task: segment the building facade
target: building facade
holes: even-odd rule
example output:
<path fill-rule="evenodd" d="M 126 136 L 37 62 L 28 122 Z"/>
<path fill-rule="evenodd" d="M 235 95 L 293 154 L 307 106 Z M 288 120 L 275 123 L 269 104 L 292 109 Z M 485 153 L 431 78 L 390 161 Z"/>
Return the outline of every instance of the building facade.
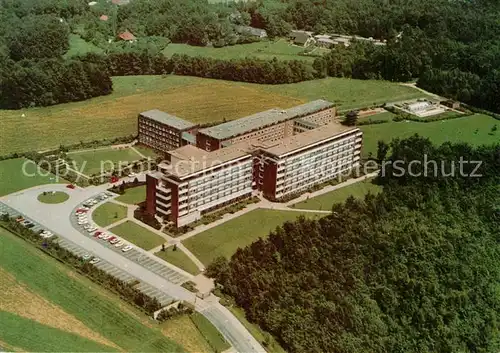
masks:
<path fill-rule="evenodd" d="M 196 136 L 196 146 L 188 144 L 174 150 L 166 151 L 166 161 L 158 166 L 158 171 L 147 175 L 147 193 L 146 208 L 147 212 L 172 222 L 178 227 L 184 226 L 201 218 L 203 214 L 250 196 L 256 192 L 273 201 L 278 201 L 291 195 L 304 191 L 313 186 L 333 178 L 359 165 L 362 142 L 362 133 L 357 127 L 346 127 L 334 121 L 335 109 L 331 103 L 324 101 L 317 101 L 285 110 L 271 110 L 245 118 L 237 125 L 233 122 L 206 129 L 199 130 Z"/>
<path fill-rule="evenodd" d="M 166 152 L 188 144 L 193 144 L 193 132 L 197 130 L 197 125 L 167 113 L 157 110 L 151 110 L 139 114 L 138 121 L 138 142 L 161 152 Z"/>
<path fill-rule="evenodd" d="M 239 119 L 228 122 L 212 127 L 199 130 L 197 136 L 197 146 L 208 151 L 212 151 L 221 148 L 242 142 L 253 140 L 264 142 L 275 141 L 294 135 L 295 121 L 299 119 L 318 125 L 323 125 L 333 122 L 335 118 L 336 109 L 333 103 L 323 100 L 317 100 L 287 109 L 275 108 Z"/>

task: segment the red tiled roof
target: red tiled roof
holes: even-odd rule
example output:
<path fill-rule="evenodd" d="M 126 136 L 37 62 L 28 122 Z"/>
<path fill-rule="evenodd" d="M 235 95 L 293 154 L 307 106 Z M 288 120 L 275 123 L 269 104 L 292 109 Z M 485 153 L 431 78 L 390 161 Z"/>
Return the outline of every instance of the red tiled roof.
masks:
<path fill-rule="evenodd" d="M 103 14 L 103 15 L 100 16 L 100 20 L 105 21 L 109 20 L 108 19 L 108 16 Z"/>
<path fill-rule="evenodd" d="M 119 34 L 119 38 L 121 38 L 123 40 L 129 40 L 127 41 L 135 40 L 136 38 L 131 32 L 127 31 L 124 32 Z"/>

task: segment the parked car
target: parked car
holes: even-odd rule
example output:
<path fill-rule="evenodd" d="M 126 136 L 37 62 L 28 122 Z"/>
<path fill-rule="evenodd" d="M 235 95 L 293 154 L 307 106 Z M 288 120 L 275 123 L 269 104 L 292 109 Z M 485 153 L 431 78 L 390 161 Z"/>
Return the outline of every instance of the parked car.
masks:
<path fill-rule="evenodd" d="M 95 238 L 96 237 L 102 234 L 104 232 L 100 231 L 96 231 L 94 234 Z"/>
<path fill-rule="evenodd" d="M 20 216 L 16 218 L 16 222 L 20 222 L 24 221 L 24 218 L 21 216 Z"/>
<path fill-rule="evenodd" d="M 103 232 L 97 237 L 100 239 L 102 239 L 106 236 L 108 235 L 104 232 Z"/>
<path fill-rule="evenodd" d="M 101 239 L 107 241 L 108 240 L 113 236 L 109 234 L 107 234 Z"/>
<path fill-rule="evenodd" d="M 120 247 L 124 245 L 125 243 L 123 241 L 119 241 L 119 242 L 115 244 L 115 247 L 119 248 Z"/>
<path fill-rule="evenodd" d="M 130 245 L 128 245 L 122 249 L 122 252 L 127 252 L 133 249 L 134 248 Z"/>
<path fill-rule="evenodd" d="M 69 184 L 65 186 L 70 189 L 75 189 L 75 186 L 73 184 Z"/>
<path fill-rule="evenodd" d="M 93 226 L 87 230 L 89 234 L 90 233 L 91 233 L 97 230 L 98 229 L 94 226 Z"/>
<path fill-rule="evenodd" d="M 114 239 L 109 241 L 111 245 L 112 244 L 113 245 L 118 243 L 120 240 L 117 238 Z"/>
<path fill-rule="evenodd" d="M 90 262 L 90 264 L 94 264 L 92 265 L 99 263 L 100 261 L 100 259 L 98 258 L 93 258 Z"/>
<path fill-rule="evenodd" d="M 89 260 L 92 256 L 89 254 L 87 253 L 83 255 L 82 258 L 84 260 Z"/>

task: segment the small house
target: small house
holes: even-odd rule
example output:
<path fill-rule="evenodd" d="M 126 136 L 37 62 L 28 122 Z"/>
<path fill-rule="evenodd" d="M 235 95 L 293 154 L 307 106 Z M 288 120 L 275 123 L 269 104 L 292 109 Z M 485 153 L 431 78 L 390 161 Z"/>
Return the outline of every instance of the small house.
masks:
<path fill-rule="evenodd" d="M 316 43 L 316 41 L 312 34 L 313 34 L 313 32 L 298 30 L 292 30 L 290 34 L 290 36 L 294 44 L 306 47 L 308 46 Z"/>
<path fill-rule="evenodd" d="M 249 26 L 237 26 L 236 28 L 237 32 L 243 35 L 251 36 L 259 38 L 266 38 L 267 34 L 266 30 Z"/>
<path fill-rule="evenodd" d="M 132 42 L 136 41 L 136 37 L 130 32 L 128 30 L 124 32 L 123 32 L 118 35 L 119 38 L 125 41 Z"/>

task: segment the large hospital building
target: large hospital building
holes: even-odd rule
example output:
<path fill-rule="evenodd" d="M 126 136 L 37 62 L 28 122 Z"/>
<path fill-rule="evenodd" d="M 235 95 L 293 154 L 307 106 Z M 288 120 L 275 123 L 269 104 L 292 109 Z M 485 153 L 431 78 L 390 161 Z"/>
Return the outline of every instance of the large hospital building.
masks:
<path fill-rule="evenodd" d="M 147 212 L 173 222 L 179 227 L 198 220 L 205 213 L 250 196 L 256 192 L 273 201 L 278 201 L 286 196 L 304 191 L 312 186 L 326 181 L 359 165 L 362 140 L 362 133 L 358 128 L 343 126 L 335 118 L 335 105 L 322 99 L 285 110 L 276 108 L 212 127 L 203 129 L 196 129 L 185 122 L 171 121 L 179 118 L 168 116 L 168 120 L 156 121 L 160 126 L 164 121 L 177 128 L 178 144 L 169 149 L 155 147 L 155 142 L 145 143 L 141 136 L 141 119 L 139 119 L 139 141 L 166 153 L 165 161 L 158 165 L 158 171 L 151 173 L 147 176 Z M 189 139 L 183 139 L 183 133 L 190 133 Z"/>

